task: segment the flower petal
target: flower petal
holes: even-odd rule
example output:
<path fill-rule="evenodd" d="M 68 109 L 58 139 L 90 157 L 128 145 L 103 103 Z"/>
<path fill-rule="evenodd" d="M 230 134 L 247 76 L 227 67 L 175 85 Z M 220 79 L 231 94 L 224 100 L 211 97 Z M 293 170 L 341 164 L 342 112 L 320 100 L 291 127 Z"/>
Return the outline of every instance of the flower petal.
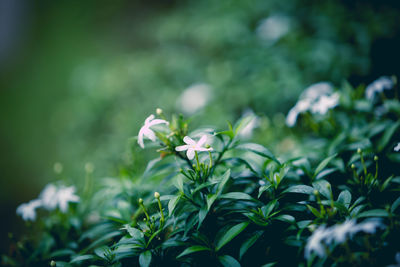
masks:
<path fill-rule="evenodd" d="M 155 117 L 152 113 L 150 116 L 146 118 L 145 123 L 145 125 L 148 125 L 150 122 L 151 124 L 151 122 Z"/>
<path fill-rule="evenodd" d="M 169 125 L 169 122 L 165 120 L 159 119 L 155 119 L 153 120 L 147 124 L 145 124 L 149 127 L 159 124 L 164 124 Z"/>
<path fill-rule="evenodd" d="M 183 151 L 188 150 L 188 147 L 190 146 L 186 145 L 181 145 L 183 146 L 178 146 L 174 149 L 177 151 Z"/>
<path fill-rule="evenodd" d="M 207 136 L 205 135 L 203 135 L 197 143 L 197 146 L 200 147 L 207 141 Z"/>
<path fill-rule="evenodd" d="M 193 148 L 189 148 L 187 151 L 187 156 L 189 160 L 192 160 L 194 158 L 195 154 L 195 152 Z"/>
<path fill-rule="evenodd" d="M 144 149 L 144 144 L 143 139 L 145 127 L 142 127 L 139 132 L 138 137 L 138 143 L 141 148 Z"/>
<path fill-rule="evenodd" d="M 147 129 L 146 133 L 145 131 L 145 136 L 149 138 L 151 141 L 155 142 L 156 140 L 156 136 L 154 132 L 155 131 L 150 130 L 152 129 Z"/>
<path fill-rule="evenodd" d="M 195 141 L 188 136 L 185 136 L 183 139 L 184 142 L 189 145 L 194 145 L 197 143 Z"/>

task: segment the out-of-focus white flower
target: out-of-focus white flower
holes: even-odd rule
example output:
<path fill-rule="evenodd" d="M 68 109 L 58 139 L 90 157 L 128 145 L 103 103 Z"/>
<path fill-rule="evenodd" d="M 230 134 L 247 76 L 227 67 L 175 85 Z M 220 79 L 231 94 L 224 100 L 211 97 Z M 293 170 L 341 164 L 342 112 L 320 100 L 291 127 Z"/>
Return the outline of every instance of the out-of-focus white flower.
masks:
<path fill-rule="evenodd" d="M 397 252 L 395 255 L 395 259 L 396 263 L 394 264 L 389 265 L 386 267 L 400 267 L 400 252 Z"/>
<path fill-rule="evenodd" d="M 71 186 L 67 187 L 63 186 L 59 188 L 56 196 L 56 200 L 61 212 L 66 213 L 68 210 L 68 203 L 71 202 L 79 202 L 79 196 L 75 195 L 75 190 L 76 190 L 74 186 Z"/>
<path fill-rule="evenodd" d="M 314 84 L 313 84 L 305 89 L 302 94 L 301 93 L 300 99 L 308 99 L 312 101 L 312 102 L 317 100 L 320 96 L 324 95 L 328 95 L 334 92 L 332 83 L 326 82 L 319 82 Z"/>
<path fill-rule="evenodd" d="M 278 40 L 289 32 L 290 28 L 290 18 L 284 15 L 278 14 L 274 15 L 272 15 L 260 21 L 259 25 L 256 30 L 256 33 L 258 37 L 262 40 L 267 41 L 272 43 Z"/>
<path fill-rule="evenodd" d="M 153 130 L 150 129 L 152 126 L 160 124 L 164 124 L 168 125 L 170 123 L 166 121 L 161 119 L 155 119 L 155 117 L 153 114 L 146 118 L 144 125 L 141 128 L 138 135 L 138 143 L 142 149 L 143 147 L 144 149 L 144 140 L 143 142 L 144 137 L 146 137 L 152 141 L 155 142 L 156 140 L 156 136 Z"/>
<path fill-rule="evenodd" d="M 315 253 L 320 257 L 324 257 L 325 253 L 325 248 L 323 242 L 326 238 L 331 236 L 331 229 L 327 228 L 324 227 L 326 226 L 319 226 L 308 239 L 307 242 L 305 249 L 305 257 L 308 259 L 311 255 L 311 253 Z"/>
<path fill-rule="evenodd" d="M 377 228 L 382 228 L 385 226 L 378 220 L 371 220 L 358 224 L 355 228 L 355 232 L 363 232 L 371 234 L 375 233 Z"/>
<path fill-rule="evenodd" d="M 207 148 L 203 147 L 207 140 L 207 136 L 205 135 L 203 135 L 198 142 L 195 142 L 194 140 L 187 136 L 185 136 L 183 140 L 186 144 L 186 145 L 179 146 L 175 148 L 177 152 L 178 151 L 187 151 L 187 155 L 188 159 L 192 160 L 193 159 L 195 155 L 195 151 L 212 151 L 212 148 Z"/>
<path fill-rule="evenodd" d="M 341 243 L 345 242 L 347 238 L 347 236 L 352 235 L 357 231 L 356 224 L 354 220 L 346 220 L 344 223 L 340 224 L 338 224 L 332 227 L 332 234 L 329 238 L 336 241 L 336 242 Z"/>
<path fill-rule="evenodd" d="M 39 198 L 41 201 L 43 207 L 48 210 L 53 210 L 55 209 L 57 205 L 57 200 L 56 202 L 57 196 L 57 187 L 53 184 L 48 184 L 42 191 L 39 196 Z"/>
<path fill-rule="evenodd" d="M 346 240 L 359 232 L 364 232 L 370 234 L 375 233 L 377 228 L 384 228 L 385 226 L 379 220 L 373 219 L 357 224 L 355 220 L 347 220 L 341 224 L 337 224 L 327 228 L 323 225 L 317 228 L 309 238 L 306 245 L 305 250 L 305 257 L 309 258 L 312 252 L 316 253 L 319 257 L 323 257 L 325 254 L 325 249 L 324 245 L 328 246 L 334 243 L 339 244 L 344 243 Z"/>
<path fill-rule="evenodd" d="M 28 220 L 33 221 L 36 219 L 36 208 L 40 207 L 41 205 L 41 200 L 37 199 L 33 200 L 29 201 L 31 202 L 21 204 L 21 205 L 17 207 L 16 213 L 21 216 L 22 216 L 23 220 L 28 221 Z"/>
<path fill-rule="evenodd" d="M 184 90 L 184 91 L 178 99 L 177 102 L 177 107 L 184 113 L 189 115 L 194 113 L 204 108 L 211 98 L 211 88 L 208 84 L 200 83 L 198 84 L 194 84 Z"/>
<path fill-rule="evenodd" d="M 400 142 L 394 147 L 394 151 L 399 152 L 400 150 Z"/>
<path fill-rule="evenodd" d="M 325 82 L 320 82 L 315 84 L 314 84 L 304 90 L 295 106 L 290 110 L 286 118 L 286 122 L 287 126 L 292 127 L 296 124 L 297 118 L 299 114 L 304 112 L 309 111 L 315 114 L 325 115 L 328 110 L 333 108 L 339 104 L 340 93 L 334 92 L 332 84 Z"/>
<path fill-rule="evenodd" d="M 366 87 L 366 92 L 365 90 L 366 98 L 369 100 L 373 100 L 375 96 L 375 94 L 380 93 L 381 93 L 385 90 L 392 89 L 394 85 L 394 82 L 392 78 L 385 76 L 383 76 L 379 78 Z"/>
<path fill-rule="evenodd" d="M 311 112 L 314 113 L 318 113 L 322 115 L 326 114 L 326 113 L 329 109 L 333 108 L 339 104 L 339 100 L 340 96 L 337 92 L 330 95 L 322 95 L 317 102 L 314 103 L 311 108 Z"/>
<path fill-rule="evenodd" d="M 245 119 L 249 119 L 249 120 L 245 126 L 240 130 L 238 135 L 242 138 L 245 139 L 250 139 L 253 134 L 254 129 L 256 129 L 260 124 L 260 120 L 254 113 L 251 109 L 247 109 L 244 113 L 243 112 L 242 119 L 247 118 Z"/>

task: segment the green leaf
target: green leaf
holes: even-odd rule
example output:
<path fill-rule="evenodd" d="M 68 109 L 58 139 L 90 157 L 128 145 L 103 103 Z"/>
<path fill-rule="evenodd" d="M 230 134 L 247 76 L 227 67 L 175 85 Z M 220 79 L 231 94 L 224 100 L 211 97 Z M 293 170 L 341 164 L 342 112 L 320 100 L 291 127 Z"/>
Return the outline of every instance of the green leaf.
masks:
<path fill-rule="evenodd" d="M 349 208 L 351 201 L 351 193 L 347 190 L 345 190 L 341 192 L 338 197 L 337 202 L 338 202 L 342 204 L 347 208 Z"/>
<path fill-rule="evenodd" d="M 266 158 L 270 159 L 281 165 L 281 164 L 272 153 L 268 149 L 261 145 L 253 143 L 244 143 L 246 144 L 241 144 L 236 147 L 236 149 L 249 151 L 259 155 Z"/>
<path fill-rule="evenodd" d="M 220 181 L 217 189 L 216 194 L 217 196 L 221 194 L 223 190 L 225 185 L 229 179 L 230 177 L 230 169 L 228 169 L 224 174 L 220 176 L 218 180 Z"/>
<path fill-rule="evenodd" d="M 132 227 L 131 226 L 127 224 L 126 226 L 125 224 L 123 229 L 126 229 L 130 235 L 130 236 L 134 238 L 134 239 L 143 240 L 144 236 L 144 235 L 141 231 L 136 228 Z"/>
<path fill-rule="evenodd" d="M 324 180 L 318 180 L 312 184 L 315 189 L 322 195 L 326 198 L 329 199 L 331 199 L 332 194 L 331 187 L 330 183 L 328 181 Z"/>
<path fill-rule="evenodd" d="M 391 212 L 393 213 L 400 204 L 400 197 L 396 199 L 393 203 L 391 207 Z"/>
<path fill-rule="evenodd" d="M 93 255 L 80 255 L 82 256 L 78 256 L 74 258 L 69 262 L 72 263 L 78 263 L 84 261 L 90 260 L 95 258 L 95 256 Z"/>
<path fill-rule="evenodd" d="M 269 189 L 272 185 L 273 184 L 269 184 L 267 185 L 262 186 L 259 188 L 258 199 L 262 194 L 262 193 Z"/>
<path fill-rule="evenodd" d="M 306 205 L 309 210 L 318 218 L 321 216 L 320 212 L 315 208 L 310 205 L 306 204 L 308 205 Z"/>
<path fill-rule="evenodd" d="M 244 117 L 237 121 L 234 127 L 234 134 L 236 135 L 251 122 L 255 119 L 256 119 L 256 116 L 252 115 Z"/>
<path fill-rule="evenodd" d="M 208 208 L 204 206 L 204 207 L 201 208 L 198 214 L 198 226 L 197 228 L 199 229 L 206 216 L 208 213 L 209 209 L 206 209 Z"/>
<path fill-rule="evenodd" d="M 241 266 L 239 262 L 235 259 L 232 257 L 228 255 L 223 255 L 218 257 L 219 260 L 222 265 L 222 266 L 227 267 L 239 267 Z"/>
<path fill-rule="evenodd" d="M 374 210 L 369 210 L 361 213 L 357 215 L 358 218 L 367 217 L 388 217 L 389 215 L 389 214 L 386 210 L 382 209 L 372 209 Z"/>
<path fill-rule="evenodd" d="M 292 186 L 285 190 L 283 193 L 295 193 L 310 194 L 308 195 L 313 194 L 313 193 L 315 189 L 313 187 L 305 185 L 294 185 L 296 186 Z"/>
<path fill-rule="evenodd" d="M 207 211 L 209 211 L 214 202 L 217 198 L 218 196 L 215 194 L 208 194 L 207 197 Z"/>
<path fill-rule="evenodd" d="M 242 244 L 240 248 L 239 258 L 240 260 L 243 256 L 251 246 L 253 246 L 256 241 L 261 237 L 264 232 L 265 231 L 257 231 L 248 239 Z"/>
<path fill-rule="evenodd" d="M 90 244 L 87 248 L 83 250 L 85 252 L 90 250 L 100 245 L 101 244 L 105 243 L 111 239 L 119 235 L 121 235 L 121 232 L 119 231 L 113 231 L 115 232 L 111 232 L 104 235 L 100 238 Z"/>
<path fill-rule="evenodd" d="M 170 216 L 171 216 L 181 196 L 182 195 L 177 195 L 179 196 L 176 196 L 170 199 L 169 203 L 168 204 L 169 217 Z"/>
<path fill-rule="evenodd" d="M 218 251 L 235 237 L 239 234 L 248 226 L 249 222 L 244 222 L 231 227 L 216 243 L 216 251 Z"/>
<path fill-rule="evenodd" d="M 282 221 L 293 224 L 297 222 L 296 221 L 294 217 L 290 215 L 285 214 L 281 214 L 283 215 L 276 216 L 274 219 Z"/>
<path fill-rule="evenodd" d="M 400 125 L 400 120 L 389 127 L 384 133 L 382 137 L 378 142 L 378 152 L 382 151 L 384 149 L 391 139 L 394 133 L 396 132 Z"/>
<path fill-rule="evenodd" d="M 146 267 L 150 266 L 151 261 L 152 257 L 151 251 L 149 250 L 142 252 L 139 257 L 139 263 L 141 267 Z"/>
<path fill-rule="evenodd" d="M 204 246 L 196 245 L 197 246 L 193 246 L 186 249 L 180 254 L 176 257 L 178 258 L 182 257 L 186 255 L 201 251 L 206 251 L 206 250 L 210 251 L 210 248 Z"/>
<path fill-rule="evenodd" d="M 229 192 L 231 193 L 222 194 L 220 197 L 220 198 L 231 199 L 243 200 L 256 201 L 254 198 L 247 194 L 242 192 Z"/>
<path fill-rule="evenodd" d="M 337 153 L 336 153 L 332 155 L 327 158 L 326 158 L 321 162 L 320 163 L 317 167 L 314 173 L 313 179 L 314 178 L 315 178 L 317 174 L 323 170 L 328 164 L 331 160 L 337 156 Z"/>

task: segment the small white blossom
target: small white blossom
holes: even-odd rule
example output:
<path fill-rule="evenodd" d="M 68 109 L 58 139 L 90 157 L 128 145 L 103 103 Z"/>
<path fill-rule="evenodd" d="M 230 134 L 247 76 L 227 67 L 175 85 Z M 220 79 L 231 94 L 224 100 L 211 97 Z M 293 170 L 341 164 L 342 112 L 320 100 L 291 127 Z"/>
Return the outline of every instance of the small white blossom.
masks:
<path fill-rule="evenodd" d="M 396 262 L 397 263 L 389 265 L 386 267 L 400 267 L 400 252 L 398 252 L 395 254 L 395 258 Z"/>
<path fill-rule="evenodd" d="M 187 151 L 186 156 L 187 154 L 188 159 L 192 160 L 193 159 L 195 155 L 195 151 L 212 151 L 212 148 L 207 148 L 203 147 L 207 140 L 207 136 L 205 135 L 203 135 L 198 142 L 196 142 L 188 136 L 185 136 L 183 140 L 186 144 L 186 145 L 179 146 L 175 148 L 177 152 L 178 151 Z"/>
<path fill-rule="evenodd" d="M 259 25 L 256 30 L 256 33 L 258 37 L 262 40 L 272 43 L 278 40 L 289 32 L 290 28 L 290 18 L 284 15 L 280 15 L 276 14 L 277 15 L 272 15 L 260 21 Z"/>
<path fill-rule="evenodd" d="M 385 226 L 378 220 L 371 220 L 358 224 L 355 228 L 355 232 L 363 232 L 371 234 L 375 233 L 377 228 L 382 228 Z"/>
<path fill-rule="evenodd" d="M 164 124 L 168 125 L 170 123 L 166 121 L 161 119 L 155 119 L 155 117 L 153 114 L 146 118 L 144 125 L 141 128 L 138 135 L 138 143 L 142 149 L 143 147 L 144 149 L 144 140 L 143 142 L 144 137 L 146 137 L 152 141 L 156 141 L 156 136 L 153 130 L 150 129 L 152 126 L 160 124 Z"/>
<path fill-rule="evenodd" d="M 338 105 L 340 96 L 338 93 L 334 93 L 328 96 L 326 95 L 322 95 L 316 103 L 312 106 L 311 111 L 313 113 L 318 113 L 322 115 L 326 114 L 326 113 L 328 110 L 333 108 Z"/>
<path fill-rule="evenodd" d="M 29 220 L 34 221 L 36 218 L 36 208 L 40 207 L 41 205 L 41 201 L 38 199 L 34 199 L 36 200 L 32 200 L 28 203 L 24 203 L 17 207 L 16 213 L 21 216 L 22 216 L 23 220 L 27 221 Z"/>
<path fill-rule="evenodd" d="M 56 198 L 57 203 L 61 211 L 61 212 L 66 213 L 68 210 L 68 203 L 71 202 L 79 202 L 79 196 L 75 195 L 75 188 L 76 187 L 72 186 L 67 187 L 63 186 L 58 189 L 58 190 Z"/>
<path fill-rule="evenodd" d="M 327 237 L 331 236 L 331 234 L 332 230 L 328 228 L 325 228 L 325 226 L 319 226 L 308 239 L 305 249 L 305 257 L 308 259 L 311 255 L 311 253 L 315 253 L 320 257 L 324 257 L 325 253 L 325 248 L 323 244 L 323 242 Z"/>
<path fill-rule="evenodd" d="M 397 144 L 394 148 L 394 151 L 399 152 L 400 150 L 400 142 L 398 143 Z"/>
<path fill-rule="evenodd" d="M 55 209 L 57 205 L 57 200 L 56 202 L 57 196 L 57 187 L 53 184 L 48 184 L 42 191 L 39 196 L 40 201 L 41 199 L 42 205 L 43 207 L 48 210 L 53 210 Z"/>
<path fill-rule="evenodd" d="M 375 96 L 377 93 L 381 93 L 385 90 L 392 89 L 394 85 L 393 79 L 390 79 L 392 78 L 386 76 L 382 76 L 367 86 L 365 93 L 368 100 L 373 100 Z"/>
<path fill-rule="evenodd" d="M 198 84 L 194 84 L 187 88 L 177 100 L 177 107 L 184 113 L 189 115 L 195 113 L 205 107 L 209 101 L 211 97 L 211 87 L 206 84 L 200 83 Z"/>
<path fill-rule="evenodd" d="M 346 220 L 344 223 L 340 224 L 338 224 L 332 227 L 333 229 L 332 233 L 334 234 L 330 237 L 333 241 L 334 240 L 339 243 L 342 243 L 346 241 L 348 235 L 352 236 L 355 232 L 357 232 L 356 224 L 354 220 Z"/>
<path fill-rule="evenodd" d="M 358 224 L 357 225 L 355 220 L 347 220 L 341 224 L 337 224 L 327 228 L 323 225 L 317 228 L 309 238 L 306 245 L 305 250 L 305 257 L 308 259 L 313 252 L 319 256 L 319 257 L 323 257 L 325 254 L 325 246 L 328 246 L 332 244 L 340 244 L 345 242 L 346 240 L 359 232 L 364 232 L 370 234 L 375 233 L 377 228 L 383 228 L 384 226 L 381 221 L 372 219 Z"/>
<path fill-rule="evenodd" d="M 315 84 L 314 84 L 304 90 L 295 106 L 290 110 L 286 118 L 286 123 L 289 127 L 293 127 L 296 123 L 298 115 L 307 111 L 309 111 L 314 114 L 325 115 L 328 110 L 336 107 L 339 103 L 340 94 L 333 91 L 333 87 L 330 83 L 324 82 L 320 82 Z"/>

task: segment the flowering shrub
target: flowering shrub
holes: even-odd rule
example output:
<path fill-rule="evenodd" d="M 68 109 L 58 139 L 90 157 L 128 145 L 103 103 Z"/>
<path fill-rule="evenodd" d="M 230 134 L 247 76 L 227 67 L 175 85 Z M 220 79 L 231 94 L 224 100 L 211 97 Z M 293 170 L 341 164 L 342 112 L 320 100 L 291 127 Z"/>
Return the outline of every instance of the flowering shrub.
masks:
<path fill-rule="evenodd" d="M 383 78 L 368 87 L 351 88 L 347 83 L 339 90 L 324 82 L 308 88 L 288 115 L 287 120 L 298 140 L 292 155 L 278 156 L 262 145 L 241 140 L 241 133 L 250 123 L 254 123 L 254 115 L 244 117 L 223 131 L 205 127 L 191 132 L 189 122 L 181 116 L 168 117 L 158 108 L 157 115 L 148 117 L 139 132 L 137 142 L 143 148 L 156 149 L 161 156 L 149 162 L 143 174 L 138 177 L 130 177 L 124 173 L 118 178 L 103 178 L 100 183 L 93 184 L 92 170 L 88 170 L 84 188 L 75 195 L 72 187 L 48 185 L 38 199 L 22 206 L 17 211 L 25 219 L 38 222 L 29 226 L 38 228 L 37 234 L 18 242 L 8 256 L 3 255 L 3 263 L 7 265 L 98 266 L 289 266 L 384 266 L 398 263 L 400 243 L 400 153 L 400 105 L 396 80 L 392 78 Z M 35 210 L 42 205 L 52 207 L 49 213 L 36 216 Z M 68 205 L 79 200 L 78 204 Z"/>

